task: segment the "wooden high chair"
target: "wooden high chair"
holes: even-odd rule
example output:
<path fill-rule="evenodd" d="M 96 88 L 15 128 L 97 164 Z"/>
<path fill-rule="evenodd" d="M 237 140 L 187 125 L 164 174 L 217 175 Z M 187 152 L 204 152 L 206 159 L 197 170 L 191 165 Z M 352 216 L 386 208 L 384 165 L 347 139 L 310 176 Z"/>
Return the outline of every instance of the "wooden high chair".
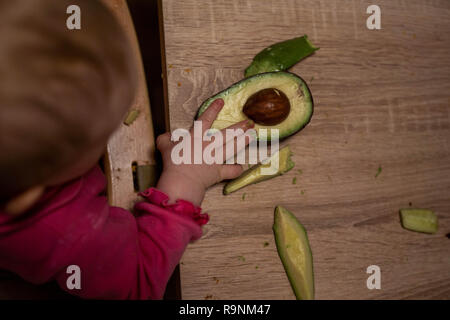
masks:
<path fill-rule="evenodd" d="M 150 105 L 140 51 L 133 23 L 125 0 L 103 0 L 113 11 L 128 34 L 136 56 L 139 66 L 139 80 L 135 100 L 131 106 L 128 121 L 124 121 L 110 139 L 105 157 L 105 171 L 108 181 L 108 198 L 111 205 L 118 206 L 130 210 L 139 197 L 137 192 L 154 184 L 156 179 L 155 142 Z"/>

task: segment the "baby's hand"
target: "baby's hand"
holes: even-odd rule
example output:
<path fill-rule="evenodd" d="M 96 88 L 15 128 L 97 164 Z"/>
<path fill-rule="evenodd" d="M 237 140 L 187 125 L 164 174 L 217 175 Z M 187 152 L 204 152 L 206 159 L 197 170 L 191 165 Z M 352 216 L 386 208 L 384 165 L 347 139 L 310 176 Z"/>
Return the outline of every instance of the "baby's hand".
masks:
<path fill-rule="evenodd" d="M 172 162 L 171 156 L 172 150 L 177 143 L 171 142 L 171 133 L 165 133 L 157 138 L 156 144 L 162 155 L 163 163 L 163 171 L 156 188 L 167 194 L 171 202 L 173 202 L 178 199 L 183 199 L 189 201 L 198 206 L 201 204 L 207 188 L 225 179 L 231 179 L 235 178 L 241 174 L 243 170 L 242 166 L 238 164 L 206 164 L 202 160 L 202 164 L 181 164 L 177 165 Z M 223 99 L 216 99 L 210 106 L 197 120 L 202 122 L 202 134 L 210 128 L 217 115 L 220 111 L 224 104 Z M 253 122 L 249 120 L 242 121 L 226 129 L 242 129 L 244 132 L 254 126 Z M 193 158 L 194 132 L 193 127 L 190 131 L 192 148 L 191 153 Z M 223 153 L 225 155 L 225 130 L 223 129 L 224 142 Z M 245 146 L 250 142 L 248 135 L 245 139 Z M 203 142 L 203 151 L 206 146 L 212 142 Z M 235 149 L 235 153 L 240 150 Z M 235 146 L 237 140 L 235 137 Z M 225 163 L 225 157 L 223 162 Z"/>

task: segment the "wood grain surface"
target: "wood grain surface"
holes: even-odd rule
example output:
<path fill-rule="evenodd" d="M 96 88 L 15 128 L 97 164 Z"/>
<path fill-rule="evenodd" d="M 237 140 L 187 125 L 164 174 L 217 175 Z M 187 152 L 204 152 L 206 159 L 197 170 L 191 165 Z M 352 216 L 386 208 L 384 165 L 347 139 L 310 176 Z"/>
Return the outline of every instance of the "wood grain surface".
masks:
<path fill-rule="evenodd" d="M 107 148 L 107 153 L 105 157 L 105 169 L 108 181 L 108 197 L 110 204 L 128 209 L 131 209 L 136 201 L 140 198 L 134 188 L 132 166 L 134 162 L 138 165 L 148 165 L 155 166 L 155 142 L 149 101 L 144 72 L 138 44 L 132 20 L 125 0 L 103 0 L 115 14 L 129 36 L 130 42 L 135 52 L 139 70 L 138 75 L 139 79 L 135 99 L 129 110 L 139 110 L 139 116 L 131 125 L 127 126 L 122 123 L 118 129 L 109 140 Z"/>
<path fill-rule="evenodd" d="M 302 131 L 282 142 L 291 146 L 295 168 L 285 175 L 270 181 L 250 186 L 228 196 L 222 196 L 223 183 L 209 189 L 202 206 L 211 216 L 202 239 L 188 246 L 181 263 L 182 294 L 184 299 L 294 299 L 293 294 L 276 250 L 272 230 L 274 206 L 283 205 L 294 213 L 307 229 L 314 257 L 316 299 L 450 299 L 450 240 L 446 237 L 450 228 L 450 0 L 398 0 L 371 1 L 343 0 L 249 0 L 233 1 L 163 0 L 163 9 L 169 102 L 171 128 L 189 127 L 201 102 L 215 93 L 243 78 L 243 72 L 257 52 L 272 43 L 306 34 L 320 50 L 290 70 L 306 80 L 314 96 L 315 108 L 311 123 Z M 403 230 L 400 224 L 398 209 L 410 206 L 434 209 L 439 218 L 439 232 L 433 236 Z M 368 30 L 366 8 L 377 3 L 382 11 L 381 30 Z M 368 290 L 366 267 L 377 264 L 381 269 L 381 290 Z M 383 171 L 375 177 L 380 166 Z"/>

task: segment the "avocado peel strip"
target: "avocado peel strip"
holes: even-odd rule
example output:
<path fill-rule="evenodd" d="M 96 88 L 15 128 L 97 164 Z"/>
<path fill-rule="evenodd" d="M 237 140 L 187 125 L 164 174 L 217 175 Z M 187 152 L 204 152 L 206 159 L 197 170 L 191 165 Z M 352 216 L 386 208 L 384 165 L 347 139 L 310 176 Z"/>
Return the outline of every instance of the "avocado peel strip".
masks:
<path fill-rule="evenodd" d="M 277 250 L 295 295 L 298 300 L 313 300 L 315 292 L 312 252 L 310 246 L 306 230 L 304 227 L 293 214 L 282 206 L 278 206 L 275 208 L 273 229 Z"/>
<path fill-rule="evenodd" d="M 245 69 L 245 78 L 256 74 L 275 71 L 283 71 L 288 69 L 303 59 L 320 49 L 312 44 L 306 35 L 291 39 L 274 44 L 264 49 L 255 56 L 251 64 Z"/>
<path fill-rule="evenodd" d="M 249 169 L 242 174 L 237 178 L 231 181 L 226 184 L 223 190 L 223 194 L 227 195 L 249 185 L 268 180 L 283 174 L 287 172 L 293 168 L 295 164 L 291 159 L 292 153 L 288 145 L 284 147 L 270 157 L 261 163 Z M 273 164 L 277 169 L 274 173 L 269 172 L 273 161 L 277 161 L 278 162 Z"/>
<path fill-rule="evenodd" d="M 434 212 L 430 210 L 426 209 L 421 209 L 408 208 L 404 209 L 400 209 L 401 225 L 407 230 L 425 233 L 433 234 L 438 231 L 438 219 Z"/>

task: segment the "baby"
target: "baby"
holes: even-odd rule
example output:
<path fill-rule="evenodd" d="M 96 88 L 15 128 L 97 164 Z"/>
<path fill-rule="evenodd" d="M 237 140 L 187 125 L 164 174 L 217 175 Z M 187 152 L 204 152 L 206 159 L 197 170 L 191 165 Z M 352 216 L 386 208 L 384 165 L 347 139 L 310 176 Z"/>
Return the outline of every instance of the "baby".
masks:
<path fill-rule="evenodd" d="M 201 213 L 200 206 L 207 188 L 222 180 L 237 177 L 243 170 L 241 166 L 224 164 L 174 165 L 171 160 L 171 151 L 174 146 L 169 132 L 157 138 L 157 147 L 162 155 L 164 168 L 156 187 L 142 192 L 143 201 L 136 204 L 133 214 L 121 208 L 109 206 L 104 195 L 106 183 L 103 173 L 97 165 L 109 137 L 122 121 L 133 99 L 136 85 L 136 64 L 124 33 L 113 16 L 98 0 L 26 0 L 0 1 L 0 137 L 0 269 L 12 271 L 28 281 L 37 284 L 56 280 L 62 289 L 84 298 L 121 299 L 159 299 L 163 296 L 166 284 L 188 243 L 201 237 L 203 225 L 208 222 L 208 216 Z M 81 9 L 81 30 L 69 30 L 66 26 L 67 6 L 77 4 Z M 203 130 L 208 129 L 223 105 L 223 100 L 216 100 L 198 120 L 202 122 Z M 81 271 L 81 287 L 67 288 L 67 267 L 77 265 Z M 232 126 L 245 131 L 254 125 L 244 121 Z"/>

